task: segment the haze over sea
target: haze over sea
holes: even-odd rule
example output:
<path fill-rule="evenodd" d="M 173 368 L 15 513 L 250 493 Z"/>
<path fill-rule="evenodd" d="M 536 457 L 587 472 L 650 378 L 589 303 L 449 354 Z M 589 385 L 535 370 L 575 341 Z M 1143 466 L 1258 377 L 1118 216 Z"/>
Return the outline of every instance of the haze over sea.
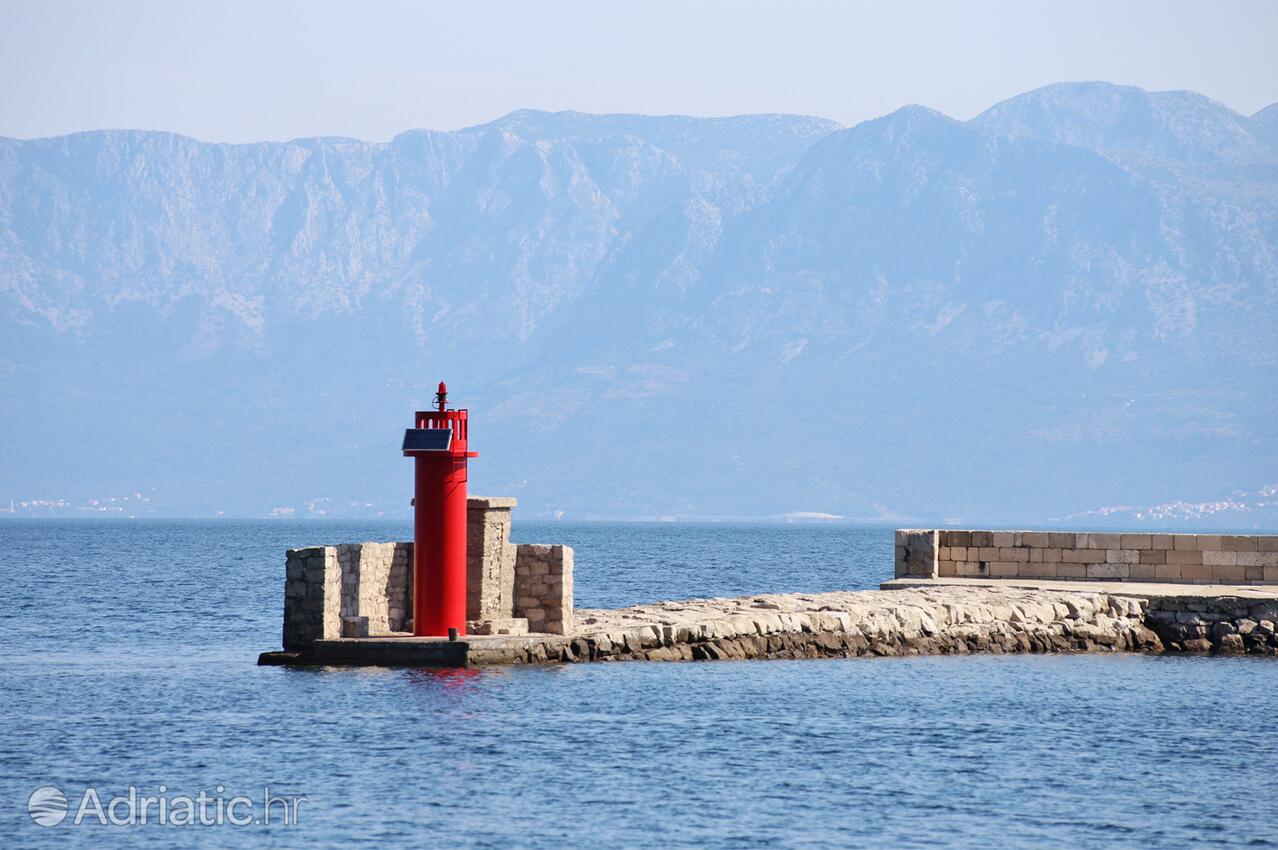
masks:
<path fill-rule="evenodd" d="M 1268 847 L 1278 845 L 1278 736 L 1272 709 L 1278 666 L 1266 659 L 1117 656 L 1001 657 L 611 664 L 470 671 L 258 668 L 256 654 L 279 646 L 283 550 L 296 545 L 410 537 L 406 522 L 93 522 L 13 520 L 0 523 L 6 639 L 0 647 L 0 799 L 0 845 L 11 847 L 257 846 L 704 847 Z M 614 606 L 663 598 L 873 587 L 891 571 L 891 529 L 836 525 L 541 524 L 515 522 L 517 542 L 563 541 L 577 547 L 577 605 Z M 103 796 L 155 793 L 161 783 L 172 793 L 272 793 L 306 795 L 296 827 L 37 827 L 23 809 L 30 792 L 45 784 L 62 788 L 74 807 L 87 786 Z"/>

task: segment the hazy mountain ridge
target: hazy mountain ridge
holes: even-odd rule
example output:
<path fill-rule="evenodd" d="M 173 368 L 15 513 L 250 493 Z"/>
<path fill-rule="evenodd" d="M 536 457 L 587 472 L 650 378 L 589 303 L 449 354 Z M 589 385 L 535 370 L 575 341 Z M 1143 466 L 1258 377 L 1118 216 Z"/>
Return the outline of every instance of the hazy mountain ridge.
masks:
<path fill-rule="evenodd" d="M 1148 159 L 1190 163 L 1253 163 L 1274 161 L 1273 154 L 1255 134 L 1255 121 L 1239 114 L 1219 102 L 1189 91 L 1149 92 L 1133 87 L 1096 82 L 1040 89 L 993 106 L 970 122 L 984 131 L 1010 135 L 1027 135 L 1077 146 L 1119 158 Z"/>
<path fill-rule="evenodd" d="M 1257 112 L 1249 120 L 1249 125 L 1253 133 L 1274 151 L 1278 153 L 1278 102 Z"/>
<path fill-rule="evenodd" d="M 1278 357 L 1278 108 L 1245 118 L 1202 96 L 1089 83 L 1052 86 L 999 104 L 967 123 L 915 106 L 851 128 L 793 115 L 705 119 L 522 111 L 458 132 L 408 131 L 385 145 L 333 138 L 216 146 L 169 134 L 108 131 L 32 141 L 0 139 L 0 288 L 8 303 L 0 391 L 39 422 L 6 425 L 5 437 L 27 449 L 0 495 L 53 497 L 50 461 L 79 430 L 58 421 L 73 396 L 115 413 L 120 431 L 95 492 L 183 488 L 214 466 L 219 484 L 170 500 L 180 510 L 211 511 L 247 489 L 250 514 L 322 495 L 402 511 L 393 426 L 441 373 L 459 386 L 488 429 L 487 488 L 519 493 L 532 510 L 592 514 L 774 514 L 811 509 L 852 516 L 1067 515 L 1114 503 L 1198 502 L 1275 480 L 1271 380 Z M 228 463 L 202 458 L 186 471 L 162 466 L 152 454 L 174 442 L 157 410 L 193 406 L 190 427 L 225 434 Z M 759 406 L 782 402 L 790 429 L 759 431 Z M 1009 456 L 1031 477 L 1010 486 L 999 465 Z"/>
<path fill-rule="evenodd" d="M 0 190 L 4 197 L 3 287 L 24 308 L 63 330 L 84 324 L 94 306 L 139 299 L 162 309 L 193 295 L 255 327 L 264 320 L 263 294 L 302 314 L 350 309 L 371 295 L 396 297 L 411 306 L 418 321 L 446 308 L 468 310 L 494 298 L 493 314 L 513 316 L 521 336 L 565 295 L 579 292 L 611 243 L 665 210 L 696 202 L 741 206 L 802 150 L 802 138 L 826 131 L 827 122 L 767 115 L 754 130 L 758 155 L 739 147 L 729 163 L 713 149 L 702 158 L 721 168 L 712 173 L 692 168 L 634 133 L 646 124 L 662 129 L 658 119 L 604 120 L 591 136 L 569 141 L 545 128 L 567 118 L 516 113 L 489 125 L 451 133 L 409 132 L 384 145 L 332 138 L 252 145 L 210 145 L 170 134 L 105 131 L 47 140 L 0 140 Z M 664 134 L 679 148 L 695 147 L 699 139 L 688 131 Z"/>

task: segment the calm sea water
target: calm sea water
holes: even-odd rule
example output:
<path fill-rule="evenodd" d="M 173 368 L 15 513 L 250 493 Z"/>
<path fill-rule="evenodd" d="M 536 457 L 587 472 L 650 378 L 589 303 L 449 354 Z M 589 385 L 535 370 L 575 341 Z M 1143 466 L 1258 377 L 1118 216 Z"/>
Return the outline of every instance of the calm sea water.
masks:
<path fill-rule="evenodd" d="M 1260 659 L 1113 657 L 991 657 L 678 664 L 636 663 L 470 671 L 257 668 L 256 654 L 279 646 L 283 548 L 313 543 L 405 538 L 408 526 L 388 523 L 0 522 L 0 574 L 5 625 L 0 655 L 0 847 L 192 846 L 561 847 L 1262 847 L 1278 845 L 1278 663 Z M 833 526 L 517 525 L 517 540 L 576 545 L 578 605 L 610 606 L 661 598 L 874 586 L 890 571 L 891 531 Z M 163 784 L 167 795 L 251 796 L 259 816 L 264 785 L 275 795 L 304 795 L 296 825 L 246 826 L 37 826 L 28 815 L 28 797 L 38 786 L 58 787 L 75 810 L 91 787 L 105 805 L 118 794 L 156 795 Z"/>

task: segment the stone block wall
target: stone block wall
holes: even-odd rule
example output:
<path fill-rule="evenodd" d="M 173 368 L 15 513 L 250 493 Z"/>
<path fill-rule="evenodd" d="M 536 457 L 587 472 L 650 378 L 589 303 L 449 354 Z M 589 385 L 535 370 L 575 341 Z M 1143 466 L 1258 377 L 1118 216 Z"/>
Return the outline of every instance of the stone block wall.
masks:
<path fill-rule="evenodd" d="M 468 621 L 499 620 L 511 617 L 515 599 L 516 562 L 516 548 L 510 541 L 512 510 L 518 502 L 513 498 L 487 497 L 470 497 L 468 501 L 467 524 L 467 617 Z"/>
<path fill-rule="evenodd" d="M 344 636 L 362 636 L 402 631 L 411 617 L 412 543 L 383 542 L 377 543 L 342 544 L 335 547 L 341 578 L 341 612 Z"/>
<path fill-rule="evenodd" d="M 569 634 L 574 631 L 572 574 L 574 553 L 571 547 L 560 545 L 532 544 L 519 544 L 517 548 L 515 571 L 515 593 L 514 616 L 527 619 L 530 631 L 557 634 Z"/>
<path fill-rule="evenodd" d="M 300 648 L 315 640 L 403 631 L 411 615 L 412 543 L 378 542 L 289 549 L 286 555 L 286 569 L 283 642 L 286 650 Z"/>
<path fill-rule="evenodd" d="M 299 650 L 319 639 L 384 635 L 411 630 L 413 587 L 413 542 L 369 542 L 290 549 L 286 555 L 283 642 L 285 650 Z M 468 500 L 467 593 L 467 618 L 474 633 L 517 634 L 527 631 L 567 634 L 573 629 L 572 549 L 561 545 L 510 544 L 511 512 L 517 501 L 512 498 L 472 497 Z"/>
<path fill-rule="evenodd" d="M 341 578 L 335 546 L 290 549 L 286 555 L 283 644 L 285 650 L 302 649 L 314 640 L 341 637 Z"/>
<path fill-rule="evenodd" d="M 896 532 L 895 576 L 899 578 L 904 577 L 915 577 L 930 578 L 936 576 L 939 532 L 935 530 L 902 529 Z"/>
<path fill-rule="evenodd" d="M 943 577 L 1018 578 L 1065 580 L 1109 580 L 1209 584 L 1278 584 L 1278 536 L 1193 534 L 1025 531 L 927 530 L 902 529 L 896 532 L 896 577 Z M 926 535 L 935 535 L 934 558 L 927 552 Z"/>

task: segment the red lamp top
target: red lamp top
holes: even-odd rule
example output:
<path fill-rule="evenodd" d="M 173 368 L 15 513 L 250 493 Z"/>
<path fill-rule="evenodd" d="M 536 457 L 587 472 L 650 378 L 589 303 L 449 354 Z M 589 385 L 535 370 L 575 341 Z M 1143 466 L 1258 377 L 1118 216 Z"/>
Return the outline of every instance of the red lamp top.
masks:
<path fill-rule="evenodd" d="M 402 450 L 405 456 L 416 456 L 446 454 L 456 457 L 477 457 L 479 453 L 468 451 L 468 413 L 467 409 L 453 410 L 447 409 L 447 385 L 440 380 L 435 398 L 436 410 L 416 411 L 415 426 L 406 432 Z"/>

